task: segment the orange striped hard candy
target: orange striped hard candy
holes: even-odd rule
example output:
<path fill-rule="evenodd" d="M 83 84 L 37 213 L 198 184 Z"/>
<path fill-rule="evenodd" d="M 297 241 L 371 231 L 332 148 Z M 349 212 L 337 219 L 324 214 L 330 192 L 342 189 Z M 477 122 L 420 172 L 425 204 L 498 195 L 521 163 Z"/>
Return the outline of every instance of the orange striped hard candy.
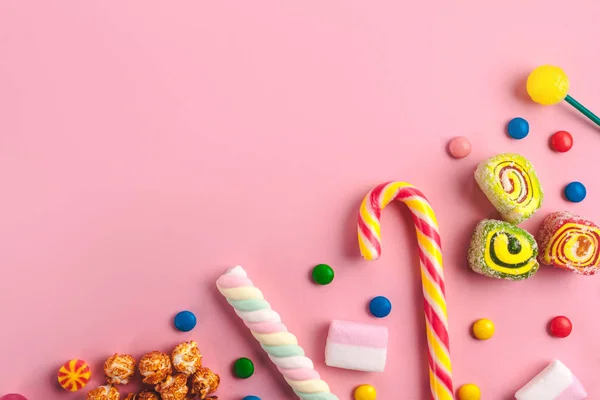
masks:
<path fill-rule="evenodd" d="M 85 387 L 89 382 L 91 375 L 90 367 L 85 361 L 78 359 L 73 359 L 63 364 L 58 373 L 58 381 L 62 388 L 68 391 L 75 392 Z"/>

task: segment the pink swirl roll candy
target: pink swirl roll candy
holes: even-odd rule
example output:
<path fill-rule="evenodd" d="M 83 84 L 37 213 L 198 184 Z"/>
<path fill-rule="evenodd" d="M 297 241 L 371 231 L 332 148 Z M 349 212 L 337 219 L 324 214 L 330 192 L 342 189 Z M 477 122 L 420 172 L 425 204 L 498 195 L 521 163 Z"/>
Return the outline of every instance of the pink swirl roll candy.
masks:
<path fill-rule="evenodd" d="M 303 400 L 339 400 L 337 396 L 331 393 L 328 384 L 321 379 L 312 362 L 305 354 L 303 349 L 298 345 L 297 339 L 282 322 L 279 314 L 273 310 L 260 291 L 248 277 L 246 271 L 239 265 L 225 272 L 217 281 L 217 288 L 250 330 L 252 334 L 269 356 L 272 362 L 276 365 L 286 381 L 292 388 L 297 396 Z"/>

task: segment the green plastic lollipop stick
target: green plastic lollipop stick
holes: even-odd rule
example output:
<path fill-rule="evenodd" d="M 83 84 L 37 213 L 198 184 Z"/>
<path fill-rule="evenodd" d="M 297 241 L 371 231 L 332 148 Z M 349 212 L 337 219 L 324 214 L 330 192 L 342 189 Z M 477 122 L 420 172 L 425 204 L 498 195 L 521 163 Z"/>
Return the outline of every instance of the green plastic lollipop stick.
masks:
<path fill-rule="evenodd" d="M 587 117 L 592 121 L 599 126 L 600 126 L 600 118 L 580 103 L 572 97 L 570 95 L 566 95 L 565 100 L 568 103 Z"/>

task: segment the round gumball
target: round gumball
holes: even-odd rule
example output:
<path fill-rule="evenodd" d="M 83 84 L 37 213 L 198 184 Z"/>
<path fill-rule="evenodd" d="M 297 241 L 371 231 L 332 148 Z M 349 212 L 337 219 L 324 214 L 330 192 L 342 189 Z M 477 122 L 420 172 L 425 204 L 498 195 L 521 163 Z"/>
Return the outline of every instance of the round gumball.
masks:
<path fill-rule="evenodd" d="M 91 375 L 91 371 L 89 366 L 85 361 L 78 359 L 72 359 L 63 364 L 59 370 L 58 375 L 58 382 L 63 389 L 73 392 L 77 391 L 85 387 L 89 382 Z"/>
<path fill-rule="evenodd" d="M 519 140 L 525 138 L 529 133 L 529 123 L 524 119 L 520 117 L 512 119 L 508 124 L 507 129 L 508 135 L 513 138 Z"/>
<path fill-rule="evenodd" d="M 313 268 L 312 273 L 312 277 L 314 282 L 320 285 L 328 285 L 333 281 L 334 277 L 334 271 L 329 265 L 325 264 L 319 264 Z"/>
<path fill-rule="evenodd" d="M 471 152 L 472 146 L 470 141 L 465 137 L 456 137 L 451 140 L 448 144 L 448 151 L 453 158 L 460 159 L 467 157 Z"/>
<path fill-rule="evenodd" d="M 557 316 L 550 321 L 549 329 L 552 336 L 559 338 L 564 338 L 570 335 L 572 331 L 572 323 L 567 317 L 563 316 Z"/>
<path fill-rule="evenodd" d="M 552 135 L 551 140 L 551 146 L 554 151 L 562 153 L 566 152 L 572 148 L 573 144 L 573 137 L 569 132 L 565 131 L 558 131 Z"/>
<path fill-rule="evenodd" d="M 371 300 L 369 305 L 369 309 L 372 315 L 378 318 L 383 318 L 389 315 L 391 311 L 392 307 L 390 300 L 383 296 L 377 296 Z"/>
<path fill-rule="evenodd" d="M 254 364 L 250 359 L 246 358 L 240 358 L 235 361 L 233 368 L 235 376 L 242 379 L 246 379 L 250 377 L 254 374 Z"/>
<path fill-rule="evenodd" d="M 580 182 L 575 181 L 570 183 L 566 186 L 564 190 L 564 194 L 567 200 L 573 202 L 578 203 L 584 200 L 587 194 L 586 187 Z"/>
<path fill-rule="evenodd" d="M 260 398 L 256 396 L 250 395 L 251 396 L 246 396 L 241 400 L 261 400 Z"/>
<path fill-rule="evenodd" d="M 357 400 L 376 400 L 377 395 L 376 390 L 372 385 L 365 384 L 357 387 L 354 392 L 354 399 Z"/>
<path fill-rule="evenodd" d="M 482 340 L 488 340 L 494 335 L 495 331 L 495 327 L 492 321 L 488 319 L 479 319 L 474 323 L 472 328 L 473 334 L 477 339 Z"/>
<path fill-rule="evenodd" d="M 182 311 L 177 314 L 174 319 L 174 324 L 176 328 L 180 331 L 185 332 L 191 331 L 196 325 L 197 320 L 195 315 L 191 311 Z"/>
<path fill-rule="evenodd" d="M 476 385 L 472 384 L 466 384 L 461 386 L 458 390 L 457 394 L 458 396 L 458 400 L 481 400 L 481 391 Z"/>

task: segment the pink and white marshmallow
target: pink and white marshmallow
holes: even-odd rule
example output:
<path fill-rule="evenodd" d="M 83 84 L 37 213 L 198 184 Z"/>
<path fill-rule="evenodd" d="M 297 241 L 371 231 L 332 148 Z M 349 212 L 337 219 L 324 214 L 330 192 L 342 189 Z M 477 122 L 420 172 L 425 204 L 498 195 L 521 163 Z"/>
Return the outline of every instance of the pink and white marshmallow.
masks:
<path fill-rule="evenodd" d="M 352 370 L 372 372 L 383 372 L 385 367 L 386 362 L 388 339 L 388 331 L 386 327 L 361 323 L 335 320 L 331 323 L 327 339 L 325 353 L 325 359 L 328 366 Z"/>
<path fill-rule="evenodd" d="M 515 396 L 517 400 L 582 400 L 587 399 L 587 394 L 583 386 L 570 370 L 558 360 L 554 361 L 517 392 Z"/>

